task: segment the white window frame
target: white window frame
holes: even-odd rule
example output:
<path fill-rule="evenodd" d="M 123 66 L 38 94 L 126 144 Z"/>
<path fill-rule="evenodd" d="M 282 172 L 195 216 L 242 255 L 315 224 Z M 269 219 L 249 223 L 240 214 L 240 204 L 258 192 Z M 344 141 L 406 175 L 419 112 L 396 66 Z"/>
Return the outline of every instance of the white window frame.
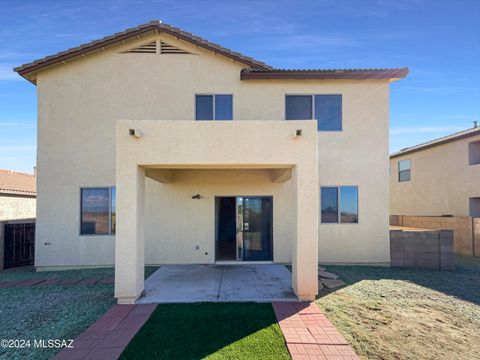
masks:
<path fill-rule="evenodd" d="M 398 160 L 397 163 L 397 182 L 399 183 L 408 182 L 412 180 L 412 162 L 410 158 L 408 158 L 406 159 Z M 408 180 L 400 180 L 400 162 L 402 162 L 403 161 L 409 161 L 410 167 L 409 165 L 409 169 L 410 175 Z M 408 171 L 406 170 L 401 170 L 404 171 Z"/>

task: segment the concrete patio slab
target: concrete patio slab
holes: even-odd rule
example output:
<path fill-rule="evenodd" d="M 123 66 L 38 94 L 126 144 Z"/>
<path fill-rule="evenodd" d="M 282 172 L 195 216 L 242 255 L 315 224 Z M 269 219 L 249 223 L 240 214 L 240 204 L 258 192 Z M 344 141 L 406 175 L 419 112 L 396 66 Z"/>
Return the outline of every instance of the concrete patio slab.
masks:
<path fill-rule="evenodd" d="M 160 268 L 145 281 L 145 294 L 136 303 L 181 303 L 204 302 L 245 302 L 249 301 L 260 302 L 285 301 L 298 301 L 291 286 L 291 274 L 283 265 L 275 264 L 240 264 L 238 265 L 167 265 Z"/>

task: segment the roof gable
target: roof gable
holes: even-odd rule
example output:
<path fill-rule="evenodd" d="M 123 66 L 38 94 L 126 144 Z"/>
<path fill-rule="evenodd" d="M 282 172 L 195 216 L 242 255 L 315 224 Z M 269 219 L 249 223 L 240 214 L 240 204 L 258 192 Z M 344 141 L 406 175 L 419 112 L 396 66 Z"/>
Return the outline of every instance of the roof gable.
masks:
<path fill-rule="evenodd" d="M 34 79 L 31 75 L 40 70 L 52 66 L 57 65 L 86 54 L 96 51 L 100 51 L 110 46 L 127 41 L 129 39 L 138 37 L 150 32 L 165 33 L 192 44 L 246 65 L 251 68 L 270 69 L 271 67 L 263 62 L 259 61 L 206 40 L 193 34 L 156 20 L 109 36 L 67 50 L 17 67 L 14 70 L 29 81 L 35 83 Z"/>
<path fill-rule="evenodd" d="M 408 68 L 385 69 L 275 69 L 265 63 L 210 42 L 193 34 L 156 20 L 79 46 L 20 66 L 13 70 L 32 83 L 36 84 L 36 73 L 41 70 L 62 64 L 87 54 L 102 51 L 112 46 L 122 44 L 134 39 L 139 40 L 152 34 L 167 34 L 175 39 L 184 41 L 192 45 L 231 59 L 245 66 L 240 75 L 240 80 L 285 79 L 297 79 L 333 80 L 352 79 L 357 80 L 380 79 L 396 80 L 405 77 L 408 73 Z M 182 54 L 191 53 L 191 50 L 187 51 L 179 47 L 160 40 L 155 43 L 150 40 L 124 52 L 145 53 L 154 53 Z"/>

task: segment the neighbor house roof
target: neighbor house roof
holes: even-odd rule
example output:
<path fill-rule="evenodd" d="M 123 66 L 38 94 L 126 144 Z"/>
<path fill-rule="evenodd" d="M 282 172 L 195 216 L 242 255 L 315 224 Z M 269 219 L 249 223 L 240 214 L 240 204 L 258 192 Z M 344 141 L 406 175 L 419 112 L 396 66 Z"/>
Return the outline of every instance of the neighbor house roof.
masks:
<path fill-rule="evenodd" d="M 220 46 L 193 34 L 167 24 L 155 20 L 148 23 L 116 33 L 112 35 L 42 58 L 13 69 L 30 82 L 37 83 L 34 74 L 38 71 L 96 51 L 101 51 L 108 47 L 142 35 L 149 32 L 166 33 L 197 46 L 232 59 L 247 66 L 240 74 L 242 80 L 247 79 L 396 79 L 405 77 L 408 73 L 408 68 L 386 69 L 313 69 L 302 70 L 282 69 L 273 69 L 270 65 L 242 54 Z"/>
<path fill-rule="evenodd" d="M 394 158 L 415 152 L 427 149 L 433 147 L 452 142 L 478 135 L 480 135 L 480 126 L 475 126 L 472 128 L 468 129 L 449 135 L 436 139 L 413 146 L 402 149 L 401 150 L 390 155 L 390 158 Z"/>
<path fill-rule="evenodd" d="M 29 195 L 36 195 L 36 178 L 34 175 L 7 170 L 0 169 L 0 193 Z"/>
<path fill-rule="evenodd" d="M 404 78 L 408 73 L 408 68 L 381 69 L 244 69 L 241 73 L 241 79 L 387 79 Z"/>

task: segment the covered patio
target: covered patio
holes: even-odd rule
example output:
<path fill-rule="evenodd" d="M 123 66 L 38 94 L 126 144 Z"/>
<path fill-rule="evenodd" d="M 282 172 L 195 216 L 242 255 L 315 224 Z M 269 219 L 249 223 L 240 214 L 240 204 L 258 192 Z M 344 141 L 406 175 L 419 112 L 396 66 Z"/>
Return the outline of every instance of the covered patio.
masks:
<path fill-rule="evenodd" d="M 192 299 L 196 301 L 255 301 L 313 300 L 318 291 L 318 149 L 316 121 L 182 121 L 118 120 L 116 132 L 116 159 L 117 217 L 115 255 L 115 295 L 119 303 L 129 304 L 134 303 L 146 292 L 146 297 L 142 301 L 153 301 L 156 297 L 158 302 L 189 300 L 188 296 L 180 296 L 183 289 L 178 283 L 167 286 L 173 272 L 180 270 L 175 264 L 185 265 L 177 279 L 198 276 L 201 280 L 202 291 L 208 300 Z M 164 252 L 164 266 L 144 285 L 145 245 L 145 177 L 163 185 L 166 192 L 180 188 L 176 179 L 186 170 L 248 170 L 259 169 L 269 174 L 263 188 L 264 196 L 271 192 L 268 183 L 284 183 L 287 188 L 292 189 L 287 197 L 277 193 L 277 203 L 286 205 L 276 209 L 293 221 L 288 238 L 283 236 L 282 248 L 276 250 L 286 253 L 293 266 L 291 273 L 282 265 L 271 264 L 263 268 L 259 265 L 235 265 L 213 266 L 215 258 L 201 261 L 185 252 L 195 248 L 192 237 L 175 235 L 176 247 L 167 249 L 159 247 L 153 249 Z M 203 211 L 197 206 L 186 221 L 178 222 L 178 228 L 201 229 L 199 233 L 193 233 L 194 238 L 203 237 L 213 246 L 215 242 L 214 229 L 215 219 L 213 215 L 215 188 L 213 177 L 209 196 L 194 204 L 203 204 Z M 184 193 L 184 199 L 193 198 L 189 193 Z M 160 293 L 153 288 L 156 280 L 156 289 L 164 289 Z M 241 279 L 249 279 L 241 287 Z M 223 294 L 221 288 L 230 290 Z M 157 234 L 162 237 L 162 228 Z M 243 193 L 238 195 L 260 195 Z M 281 216 L 277 223 L 285 220 Z M 163 204 L 161 197 L 157 204 Z M 233 193 L 232 187 L 228 192 Z"/>
<path fill-rule="evenodd" d="M 145 282 L 145 291 L 143 296 L 138 299 L 136 303 L 179 303 L 202 302 L 247 302 L 298 301 L 291 285 L 291 273 L 284 265 L 276 264 L 241 264 L 239 265 L 171 265 L 163 266 L 150 276 Z"/>

